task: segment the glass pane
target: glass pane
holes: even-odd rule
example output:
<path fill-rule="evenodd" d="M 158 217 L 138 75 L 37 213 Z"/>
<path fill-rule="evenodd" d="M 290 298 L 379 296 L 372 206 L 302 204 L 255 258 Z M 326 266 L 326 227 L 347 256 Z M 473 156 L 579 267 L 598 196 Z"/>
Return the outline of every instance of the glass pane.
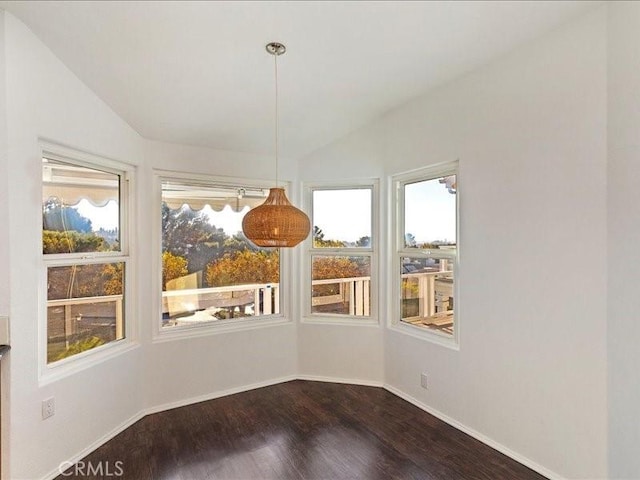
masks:
<path fill-rule="evenodd" d="M 48 267 L 47 272 L 47 362 L 51 363 L 120 339 L 124 338 L 124 263 L 107 263 L 103 264 L 77 265 L 55 267 Z"/>
<path fill-rule="evenodd" d="M 371 303 L 370 289 L 371 261 L 369 257 L 353 256 L 312 256 L 312 291 L 311 312 L 361 316 L 369 316 Z"/>
<path fill-rule="evenodd" d="M 256 248 L 242 233 L 242 219 L 249 209 L 264 202 L 265 191 L 257 189 L 206 186 L 192 186 L 163 182 L 162 187 L 162 313 L 162 324 L 165 328 L 204 322 L 276 314 L 280 312 L 279 274 L 280 270 L 279 249 Z"/>
<path fill-rule="evenodd" d="M 120 187 L 120 175 L 43 158 L 42 163 L 43 194 L 42 201 L 43 223 L 43 254 L 116 251 L 120 251 L 120 213 L 119 209 Z"/>
<path fill-rule="evenodd" d="M 312 216 L 314 228 L 313 233 L 313 248 L 350 247 L 371 247 L 372 190 L 368 187 L 360 189 L 320 190 L 313 190 L 313 211 Z"/>
<path fill-rule="evenodd" d="M 405 248 L 417 248 L 430 249 L 456 245 L 456 195 L 457 191 L 456 176 L 452 175 L 441 178 L 410 183 L 404 186 L 404 240 Z"/>
<path fill-rule="evenodd" d="M 401 317 L 402 321 L 442 332 L 449 335 L 453 335 L 454 321 L 454 279 L 453 264 L 451 260 L 445 259 L 401 257 Z"/>

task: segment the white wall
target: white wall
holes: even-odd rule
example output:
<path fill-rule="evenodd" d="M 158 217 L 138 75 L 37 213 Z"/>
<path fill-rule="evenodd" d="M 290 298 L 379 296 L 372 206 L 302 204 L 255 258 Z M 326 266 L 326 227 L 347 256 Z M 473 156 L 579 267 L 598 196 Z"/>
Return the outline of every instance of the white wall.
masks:
<path fill-rule="evenodd" d="M 156 343 L 151 343 L 153 315 L 152 311 L 148 311 L 149 318 L 141 326 L 144 345 L 146 407 L 153 409 L 165 405 L 179 404 L 188 399 L 211 396 L 219 392 L 237 389 L 247 386 L 267 383 L 295 376 L 297 367 L 296 330 L 295 323 L 230 333 L 208 335 L 203 337 Z M 140 187 L 145 194 L 142 210 L 148 212 L 156 212 L 159 218 L 159 199 L 153 196 L 153 169 L 160 169 L 223 176 L 274 180 L 274 160 L 272 156 L 264 156 L 183 146 L 158 142 L 147 142 L 145 148 L 148 161 L 141 175 L 143 183 Z M 147 252 L 151 252 L 150 247 L 157 239 L 150 214 L 141 219 L 140 242 Z M 140 292 L 141 302 L 147 306 L 160 305 L 153 293 L 159 291 L 160 285 L 147 276 Z M 291 160 L 283 159 L 281 163 L 281 180 L 295 180 L 296 166 Z M 154 258 L 148 254 L 142 256 L 142 271 L 154 273 Z M 283 257 L 289 256 L 290 252 L 283 252 Z M 291 199 L 295 198 L 296 192 L 292 192 Z"/>
<path fill-rule="evenodd" d="M 12 351 L 3 363 L 10 418 L 4 417 L 3 473 L 6 478 L 33 479 L 56 473 L 59 462 L 75 457 L 139 415 L 159 408 L 293 376 L 297 370 L 296 323 L 239 332 L 204 336 L 196 339 L 151 343 L 151 323 L 160 320 L 154 314 L 154 259 L 151 245 L 158 239 L 151 227 L 153 215 L 159 208 L 153 193 L 152 168 L 218 175 L 273 179 L 273 159 L 245 154 L 159 143 L 143 139 L 84 85 L 16 18 L 3 12 L 3 20 L 6 61 L 6 88 L 1 88 L 0 103 L 6 98 L 6 108 L 8 148 L 8 163 L 1 154 L 3 123 L 0 118 L 0 173 L 7 172 L 0 179 L 8 185 L 6 196 L 9 206 L 0 216 L 10 226 L 0 234 L 0 269 L 9 262 L 10 295 L 2 306 L 7 290 L 0 279 L 0 316 L 7 307 L 11 316 Z M 41 246 L 41 165 L 39 136 L 78 149 L 137 165 L 137 223 L 133 239 L 136 244 L 134 263 L 137 268 L 136 298 L 137 306 L 135 318 L 128 320 L 138 327 L 138 347 L 90 368 L 42 386 L 38 380 L 38 327 L 39 305 L 45 300 L 37 285 L 42 271 Z M 48 420 L 41 420 L 41 400 L 55 396 L 56 414 Z M 293 161 L 282 159 L 283 179 L 296 180 L 296 169 Z M 296 259 L 292 259 L 290 270 L 297 269 Z"/>
<path fill-rule="evenodd" d="M 8 374 L 4 384 L 9 386 L 10 422 L 3 422 L 9 441 L 3 475 L 13 478 L 39 478 L 56 468 L 59 463 L 78 453 L 140 410 L 142 401 L 138 385 L 141 363 L 138 349 L 57 382 L 41 387 L 38 382 L 38 331 L 39 305 L 44 299 L 38 289 L 42 269 L 41 250 L 41 154 L 37 137 L 45 137 L 76 148 L 136 164 L 141 161 L 143 152 L 141 138 L 73 75 L 24 25 L 9 14 L 4 13 L 6 69 L 6 107 L 8 134 L 8 192 L 10 267 L 10 316 L 12 336 L 12 350 L 8 358 Z M 41 421 L 41 400 L 50 396 L 56 396 L 56 415 L 45 421 Z"/>
<path fill-rule="evenodd" d="M 640 277 L 640 148 L 640 5 L 636 2 L 615 2 L 609 5 L 608 44 L 608 156 L 608 250 L 607 261 L 609 266 L 608 287 L 609 457 L 609 477 L 619 479 L 640 479 L 640 383 L 638 379 L 640 363 L 640 324 L 638 317 L 640 310 L 640 296 L 638 292 Z"/>
<path fill-rule="evenodd" d="M 606 221 L 606 10 L 601 8 L 459 80 L 415 100 L 373 124 L 305 159 L 300 178 L 312 179 L 318 164 L 324 171 L 338 171 L 337 177 L 380 175 L 380 159 L 388 175 L 440 162 L 460 159 L 461 251 L 459 316 L 460 350 L 456 351 L 390 330 L 384 334 L 385 383 L 510 450 L 542 471 L 571 478 L 600 478 L 607 474 L 606 357 Z M 300 326 L 301 372 L 320 371 L 337 346 L 344 365 L 350 355 L 378 358 L 364 330 L 323 327 L 329 333 L 309 352 L 305 345 L 314 343 L 316 331 Z M 430 390 L 420 388 L 420 372 L 430 375 Z M 383 275 L 382 292 L 389 292 L 391 274 Z M 371 138 L 379 139 L 373 152 Z"/>
<path fill-rule="evenodd" d="M 6 70 L 5 59 L 4 24 L 4 12 L 0 10 L 0 204 L 2 207 L 0 210 L 0 225 L 8 225 L 8 208 L 6 208 L 8 195 L 7 160 L 7 136 L 6 113 L 6 98 L 4 94 L 6 88 L 5 81 L 5 74 Z M 9 233 L 7 228 L 3 228 L 0 232 L 0 316 L 8 315 L 9 295 L 9 277 L 8 273 L 9 265 Z"/>
<path fill-rule="evenodd" d="M 435 161 L 460 159 L 461 240 L 460 295 L 460 353 L 451 352 L 393 332 L 387 341 L 387 382 L 553 472 L 571 478 L 596 478 L 606 476 L 606 258 L 600 253 L 606 250 L 606 10 L 600 10 L 415 103 L 389 117 L 389 151 L 403 160 L 389 168 L 390 172 Z M 427 371 L 432 377 L 429 392 L 419 388 L 419 371 Z"/>
<path fill-rule="evenodd" d="M 299 374 L 305 378 L 332 379 L 357 383 L 383 384 L 384 367 L 383 329 L 380 325 L 372 326 L 352 326 L 310 323 L 302 323 L 298 327 Z M 341 141 L 321 149 L 303 159 L 299 167 L 300 178 L 308 182 L 336 181 L 338 182 L 361 179 L 383 179 L 383 156 L 380 131 L 374 126 L 356 132 Z M 311 293 L 304 290 L 305 282 L 300 281 L 297 292 L 300 299 Z M 381 279 L 385 276 L 386 264 L 377 258 Z M 379 251 L 386 249 L 386 239 L 383 235 L 378 237 Z M 382 300 L 385 290 L 380 290 L 378 295 L 379 309 L 383 306 Z M 297 251 L 304 262 L 307 245 Z M 380 182 L 381 196 L 386 192 L 384 182 Z M 381 216 L 380 221 L 384 221 L 384 211 L 375 212 Z"/>
<path fill-rule="evenodd" d="M 460 287 L 460 352 L 454 351 L 379 327 L 350 327 L 301 323 L 160 343 L 151 343 L 153 276 L 151 209 L 154 204 L 151 168 L 270 179 L 271 160 L 255 156 L 144 141 L 76 78 L 17 19 L 5 13 L 0 22 L 0 39 L 4 41 L 0 71 L 6 71 L 6 87 L 0 78 L 0 113 L 6 111 L 7 162 L 3 156 L 3 119 L 0 115 L 0 203 L 9 206 L 0 212 L 0 220 L 10 228 L 0 233 L 0 269 L 9 266 L 10 291 L 0 275 L 0 314 L 10 313 L 13 351 L 2 361 L 10 404 L 10 424 L 4 419 L 4 473 L 12 478 L 39 478 L 55 469 L 60 461 L 76 454 L 143 410 L 297 375 L 387 384 L 508 448 L 546 471 L 570 478 L 606 477 L 608 437 L 611 478 L 640 477 L 638 411 L 640 388 L 635 380 L 640 359 L 637 347 L 637 283 L 638 199 L 640 110 L 638 104 L 640 6 L 617 3 L 607 9 L 601 8 L 465 77 L 416 100 L 355 133 L 310 155 L 300 163 L 299 179 L 311 181 L 356 178 L 381 178 L 381 199 L 386 198 L 385 176 L 459 157 L 462 211 Z M 40 272 L 40 136 L 81 149 L 139 165 L 138 246 L 140 348 L 41 388 L 37 376 L 38 279 Z M 388 271 L 387 230 L 381 234 L 380 319 L 385 322 Z M 57 414 L 47 421 L 40 420 L 40 401 L 54 394 Z M 298 272 L 303 257 L 300 250 L 291 258 L 291 272 Z M 430 374 L 430 390 L 419 388 L 419 373 Z M 295 181 L 295 163 L 285 161 L 284 171 Z M 381 225 L 388 226 L 385 201 L 380 211 Z M 298 319 L 302 313 L 294 303 L 292 312 Z"/>
<path fill-rule="evenodd" d="M 7 139 L 5 81 L 6 74 L 5 55 L 4 12 L 0 10 L 0 225 L 6 226 L 0 232 L 0 316 L 8 317 L 9 311 L 9 232 L 7 226 L 9 222 L 8 196 L 7 159 Z M 0 389 L 0 418 L 4 424 L 10 415 L 9 402 L 9 391 L 6 387 Z M 7 447 L 9 439 L 7 429 L 2 429 L 0 424 L 0 446 L 1 452 L 0 465 L 8 462 L 8 451 Z M 4 361 L 0 363 L 0 383 L 8 374 L 8 361 L 6 356 Z"/>

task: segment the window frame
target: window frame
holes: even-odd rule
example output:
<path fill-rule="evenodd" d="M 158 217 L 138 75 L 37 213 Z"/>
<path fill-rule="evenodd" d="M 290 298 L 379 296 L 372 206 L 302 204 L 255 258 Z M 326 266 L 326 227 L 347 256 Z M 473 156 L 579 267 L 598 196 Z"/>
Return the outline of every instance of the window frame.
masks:
<path fill-rule="evenodd" d="M 302 272 L 304 281 L 300 283 L 299 297 L 301 301 L 302 311 L 302 323 L 359 326 L 379 326 L 379 296 L 378 263 L 380 239 L 379 228 L 379 181 L 376 177 L 372 179 L 359 179 L 340 181 L 307 182 L 303 183 L 305 209 L 309 212 L 312 231 L 304 243 L 304 259 L 302 263 Z M 370 307 L 369 316 L 343 314 L 321 313 L 313 313 L 311 304 L 312 278 L 312 264 L 314 256 L 349 257 L 358 257 L 369 258 L 370 264 Z M 313 195 L 314 191 L 341 190 L 356 190 L 368 188 L 371 192 L 371 242 L 369 247 L 327 247 L 317 248 L 313 246 L 313 230 L 314 226 L 313 209 Z"/>
<path fill-rule="evenodd" d="M 230 332 L 264 328 L 279 325 L 290 324 L 291 296 L 287 294 L 291 276 L 291 262 L 289 249 L 280 248 L 280 280 L 279 284 L 280 312 L 275 314 L 212 321 L 162 328 L 162 221 L 161 217 L 162 197 L 162 182 L 169 181 L 176 183 L 189 184 L 213 187 L 267 189 L 273 187 L 273 182 L 268 180 L 201 174 L 183 171 L 177 171 L 153 168 L 153 193 L 154 205 L 152 209 L 152 230 L 156 239 L 152 245 L 152 280 L 153 290 L 152 295 L 153 309 L 152 343 L 158 343 Z M 279 185 L 289 192 L 290 183 L 281 181 Z"/>
<path fill-rule="evenodd" d="M 391 189 L 393 193 L 390 226 L 392 242 L 391 248 L 392 256 L 391 266 L 392 270 L 392 297 L 389 302 L 387 327 L 390 329 L 459 351 L 460 328 L 461 324 L 460 305 L 460 214 L 461 208 L 459 162 L 455 160 L 393 175 L 390 179 Z M 401 263 L 403 257 L 446 259 L 452 262 L 454 275 L 454 324 L 453 335 L 446 334 L 435 330 L 410 324 L 400 319 L 401 305 Z M 456 249 L 453 253 L 436 249 L 421 249 L 405 247 L 405 208 L 404 187 L 408 184 L 438 179 L 450 175 L 456 175 Z"/>
<path fill-rule="evenodd" d="M 42 174 L 42 159 L 46 158 L 75 166 L 83 167 L 114 174 L 119 176 L 119 251 L 99 252 L 83 252 L 52 254 L 43 254 L 42 249 L 43 228 L 41 219 L 39 228 L 40 238 L 39 244 L 40 254 L 40 276 L 38 289 L 39 317 L 38 353 L 39 357 L 39 383 L 43 385 L 90 367 L 105 360 L 119 355 L 137 346 L 137 323 L 135 319 L 136 305 L 134 290 L 136 275 L 136 269 L 133 252 L 135 243 L 132 235 L 135 216 L 134 212 L 135 178 L 136 166 L 127 163 L 67 147 L 45 140 L 40 139 L 39 173 L 40 193 L 43 187 Z M 123 312 L 124 322 L 123 337 L 91 349 L 51 363 L 47 363 L 48 337 L 48 292 L 47 285 L 49 268 L 76 265 L 106 264 L 119 263 L 124 264 Z M 40 218 L 42 214 L 42 193 L 40 203 Z"/>

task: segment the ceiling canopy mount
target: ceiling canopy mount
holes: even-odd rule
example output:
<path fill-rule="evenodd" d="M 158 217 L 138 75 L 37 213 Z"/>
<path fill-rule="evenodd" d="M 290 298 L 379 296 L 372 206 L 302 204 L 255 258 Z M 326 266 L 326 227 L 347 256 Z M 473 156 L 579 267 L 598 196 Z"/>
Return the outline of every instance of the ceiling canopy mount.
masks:
<path fill-rule="evenodd" d="M 277 42 L 270 42 L 265 47 L 268 53 L 278 56 L 283 54 L 286 52 L 286 48 L 284 44 Z"/>

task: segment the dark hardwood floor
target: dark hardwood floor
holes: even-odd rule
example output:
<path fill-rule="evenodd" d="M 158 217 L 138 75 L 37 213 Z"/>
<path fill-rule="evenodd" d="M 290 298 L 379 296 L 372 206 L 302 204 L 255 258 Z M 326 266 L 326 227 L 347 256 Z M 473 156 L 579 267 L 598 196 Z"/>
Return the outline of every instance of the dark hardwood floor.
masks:
<path fill-rule="evenodd" d="M 57 478 L 100 478 L 201 480 L 208 479 L 436 479 L 443 480 L 466 479 L 544 479 L 540 475 L 381 388 L 303 381 L 291 381 L 147 416 L 83 459 L 84 475 L 71 475 L 73 467 Z M 88 466 L 92 466 L 94 475 L 86 475 Z M 101 463 L 102 471 L 96 469 Z"/>

